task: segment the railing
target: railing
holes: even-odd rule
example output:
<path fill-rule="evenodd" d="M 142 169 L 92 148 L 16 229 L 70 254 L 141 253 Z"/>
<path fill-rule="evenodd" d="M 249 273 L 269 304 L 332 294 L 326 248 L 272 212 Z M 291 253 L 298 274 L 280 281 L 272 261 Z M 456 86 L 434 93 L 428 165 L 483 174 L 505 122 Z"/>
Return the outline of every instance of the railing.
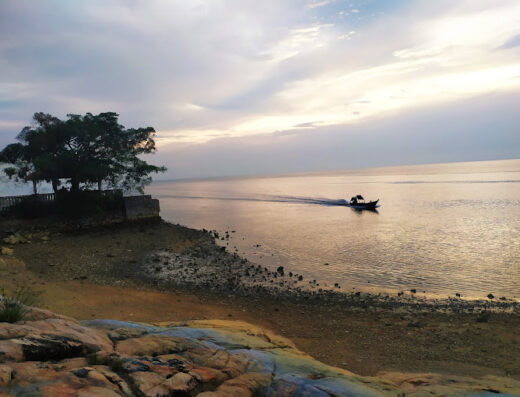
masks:
<path fill-rule="evenodd" d="M 0 197 L 0 212 L 6 211 L 10 208 L 20 203 L 25 200 L 37 198 L 36 199 L 43 202 L 50 202 L 55 201 L 56 197 L 56 193 L 46 193 L 44 194 L 28 195 L 16 196 L 12 196 Z M 108 190 L 99 191 L 93 190 L 93 192 L 106 196 L 111 195 L 123 195 L 122 191 L 118 189 Z"/>
<path fill-rule="evenodd" d="M 48 193 L 46 194 L 28 195 L 18 196 L 14 196 L 0 197 L 0 211 L 4 211 L 15 205 L 20 203 L 25 200 L 33 198 L 36 198 L 41 201 L 49 202 L 55 200 L 55 193 Z"/>

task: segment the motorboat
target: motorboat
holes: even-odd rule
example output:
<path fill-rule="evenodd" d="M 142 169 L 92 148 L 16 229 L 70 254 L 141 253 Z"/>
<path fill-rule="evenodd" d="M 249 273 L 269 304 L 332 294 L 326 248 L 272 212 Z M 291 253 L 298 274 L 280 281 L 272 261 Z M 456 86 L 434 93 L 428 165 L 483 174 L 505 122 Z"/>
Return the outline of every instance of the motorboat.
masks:
<path fill-rule="evenodd" d="M 349 205 L 351 208 L 363 210 L 363 209 L 370 210 L 375 210 L 377 205 L 379 201 L 379 198 L 378 200 L 366 202 L 362 195 L 357 195 L 352 197 L 349 203 Z"/>

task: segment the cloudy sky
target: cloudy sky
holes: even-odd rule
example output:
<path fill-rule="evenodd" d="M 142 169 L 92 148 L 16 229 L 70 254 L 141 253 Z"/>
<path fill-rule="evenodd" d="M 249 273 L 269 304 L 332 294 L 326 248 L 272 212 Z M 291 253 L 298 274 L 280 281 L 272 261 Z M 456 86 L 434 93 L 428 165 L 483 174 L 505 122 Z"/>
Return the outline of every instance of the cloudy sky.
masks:
<path fill-rule="evenodd" d="M 520 0 L 347 0 L 266 0 L 262 1 L 142 0 L 0 0 L 0 146 L 10 143 L 37 110 L 63 117 L 68 113 L 116 111 L 125 127 L 155 126 L 159 151 L 152 160 L 170 167 L 164 178 L 177 178 L 334 169 L 388 165 L 520 157 Z"/>

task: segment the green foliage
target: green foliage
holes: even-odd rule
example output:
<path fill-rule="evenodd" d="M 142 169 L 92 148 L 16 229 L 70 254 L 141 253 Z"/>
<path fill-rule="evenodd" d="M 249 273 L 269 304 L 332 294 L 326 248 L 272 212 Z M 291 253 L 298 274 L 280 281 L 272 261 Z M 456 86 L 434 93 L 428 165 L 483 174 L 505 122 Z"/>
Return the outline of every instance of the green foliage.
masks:
<path fill-rule="evenodd" d="M 0 153 L 0 161 L 12 165 L 3 171 L 10 177 L 20 180 L 37 182 L 44 181 L 51 182 L 56 193 L 60 182 L 64 180 L 69 183 L 71 191 L 85 190 L 95 184 L 128 190 L 142 190 L 145 185 L 151 182 L 151 173 L 165 172 L 165 168 L 152 165 L 139 158 L 140 155 L 154 153 L 156 149 L 154 140 L 155 130 L 151 127 L 128 129 L 118 123 L 118 114 L 111 112 L 96 114 L 87 113 L 83 116 L 71 114 L 63 121 L 49 114 L 35 113 L 33 117 L 34 125 L 23 128 L 18 137 L 19 143 L 8 145 Z"/>
<path fill-rule="evenodd" d="M 29 307 L 35 304 L 38 298 L 39 294 L 27 287 L 20 287 L 10 294 L 7 294 L 3 288 L 0 288 L 0 322 L 14 323 L 23 320 L 29 309 Z"/>

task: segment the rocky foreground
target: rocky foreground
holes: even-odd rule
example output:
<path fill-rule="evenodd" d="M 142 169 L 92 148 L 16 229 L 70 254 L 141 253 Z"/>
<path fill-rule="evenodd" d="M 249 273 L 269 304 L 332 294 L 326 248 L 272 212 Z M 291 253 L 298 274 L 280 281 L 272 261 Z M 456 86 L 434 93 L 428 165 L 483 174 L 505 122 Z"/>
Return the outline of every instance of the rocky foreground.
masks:
<path fill-rule="evenodd" d="M 488 377 L 478 380 L 469 378 L 424 374 L 385 373 L 377 377 L 361 377 L 347 371 L 325 365 L 296 349 L 291 341 L 249 324 L 237 321 L 194 321 L 182 323 L 163 323 L 150 325 L 109 320 L 93 320 L 80 323 L 73 319 L 57 315 L 47 311 L 32 308 L 22 323 L 0 323 L 0 396 L 200 396 L 205 397 L 228 396 L 347 396 L 410 395 L 520 395 L 520 382 L 507 378 Z"/>

